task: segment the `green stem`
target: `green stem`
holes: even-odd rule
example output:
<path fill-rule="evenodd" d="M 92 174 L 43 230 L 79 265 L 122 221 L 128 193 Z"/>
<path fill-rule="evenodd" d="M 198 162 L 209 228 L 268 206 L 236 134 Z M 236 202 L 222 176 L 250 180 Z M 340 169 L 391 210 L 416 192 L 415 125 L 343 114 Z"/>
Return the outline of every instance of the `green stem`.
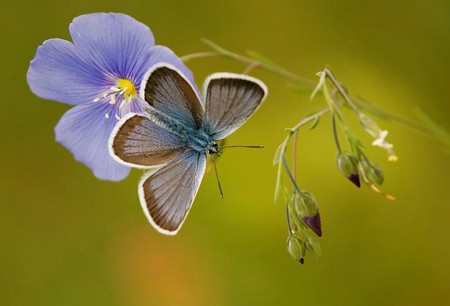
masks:
<path fill-rule="evenodd" d="M 333 73 L 327 68 L 326 69 L 325 67 L 324 72 L 342 96 L 344 99 L 355 112 L 359 115 L 360 113 L 359 109 L 356 106 L 343 88 L 335 77 Z"/>
<path fill-rule="evenodd" d="M 316 113 L 315 114 L 304 118 L 300 121 L 292 128 L 289 130 L 293 133 L 294 133 L 300 128 L 311 121 L 315 120 L 318 117 L 320 117 L 330 111 L 331 110 L 327 107 Z"/>
<path fill-rule="evenodd" d="M 271 65 L 262 62 L 255 59 L 244 56 L 230 51 L 223 48 L 209 40 L 203 39 L 206 44 L 217 52 L 225 56 L 236 60 L 245 63 L 249 64 L 258 63 L 260 67 L 266 70 L 270 71 L 307 86 L 312 88 L 316 84 L 312 80 L 305 78 L 294 73 L 280 66 Z"/>
<path fill-rule="evenodd" d="M 340 146 L 338 137 L 337 132 L 335 117 L 333 114 L 331 117 L 332 118 L 332 122 L 333 134 L 336 146 L 339 154 L 341 153 L 341 148 Z"/>
<path fill-rule="evenodd" d="M 261 61 L 257 59 L 244 56 L 230 51 L 218 45 L 211 41 L 204 39 L 203 41 L 216 52 L 202 52 L 186 55 L 180 58 L 185 62 L 195 59 L 224 56 L 250 65 L 251 69 L 256 68 L 254 65 L 261 68 L 291 80 L 308 88 L 314 89 L 315 85 L 315 82 L 307 78 L 298 75 L 278 65 Z M 349 106 L 358 114 L 360 114 L 360 108 L 364 109 L 376 116 L 386 120 L 391 120 L 421 134 L 432 139 L 436 139 L 437 138 L 433 130 L 425 125 L 413 120 L 408 119 L 382 110 L 361 100 L 361 99 L 349 96 L 345 90 L 340 84 L 332 72 L 326 67 L 324 71 L 329 79 L 337 89 Z"/>
<path fill-rule="evenodd" d="M 223 55 L 217 52 L 197 52 L 199 53 L 194 53 L 183 56 L 180 57 L 180 58 L 183 62 L 187 62 L 193 59 L 206 58 L 215 57 L 219 57 Z"/>

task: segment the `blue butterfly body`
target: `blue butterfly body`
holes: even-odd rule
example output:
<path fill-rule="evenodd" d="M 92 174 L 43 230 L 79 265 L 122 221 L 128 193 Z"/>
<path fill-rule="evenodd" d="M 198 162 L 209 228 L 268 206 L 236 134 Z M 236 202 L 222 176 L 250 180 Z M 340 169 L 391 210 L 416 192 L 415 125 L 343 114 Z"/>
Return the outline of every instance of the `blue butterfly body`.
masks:
<path fill-rule="evenodd" d="M 216 143 L 211 135 L 208 134 L 208 127 L 203 125 L 198 127 L 187 126 L 177 120 L 170 117 L 161 112 L 154 109 L 147 109 L 146 112 L 150 120 L 159 125 L 163 126 L 170 132 L 179 136 L 182 143 L 189 147 L 196 152 L 205 154 L 209 152 L 212 148 L 216 146 Z"/>

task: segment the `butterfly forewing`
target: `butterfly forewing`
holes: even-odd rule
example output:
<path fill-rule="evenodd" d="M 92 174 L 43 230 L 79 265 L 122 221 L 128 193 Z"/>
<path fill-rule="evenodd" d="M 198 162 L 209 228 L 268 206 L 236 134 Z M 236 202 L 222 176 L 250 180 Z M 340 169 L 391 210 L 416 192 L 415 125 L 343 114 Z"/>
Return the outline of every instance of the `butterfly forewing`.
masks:
<path fill-rule="evenodd" d="M 218 73 L 212 75 L 205 81 L 206 95 L 204 123 L 211 134 L 217 139 L 223 139 L 232 133 L 242 125 L 257 109 L 264 99 L 267 93 L 267 88 L 263 83 L 254 78 L 242 75 L 227 73 Z"/>
<path fill-rule="evenodd" d="M 206 156 L 193 151 L 187 151 L 156 172 L 144 175 L 139 186 L 139 195 L 142 207 L 151 224 L 159 231 L 165 234 L 171 235 L 175 235 L 183 223 L 190 209 L 198 190 L 205 171 L 206 161 Z"/>
<path fill-rule="evenodd" d="M 120 162 L 129 165 L 141 167 L 149 167 L 166 163 L 173 159 L 186 149 L 179 136 L 170 131 L 156 124 L 143 115 L 129 114 L 116 125 L 110 139 L 110 151 L 112 156 Z"/>
<path fill-rule="evenodd" d="M 200 126 L 203 112 L 203 107 L 193 87 L 183 74 L 175 68 L 167 64 L 162 64 L 150 69 L 144 77 L 141 87 L 141 97 L 149 104 L 153 107 L 188 127 L 196 127 Z"/>

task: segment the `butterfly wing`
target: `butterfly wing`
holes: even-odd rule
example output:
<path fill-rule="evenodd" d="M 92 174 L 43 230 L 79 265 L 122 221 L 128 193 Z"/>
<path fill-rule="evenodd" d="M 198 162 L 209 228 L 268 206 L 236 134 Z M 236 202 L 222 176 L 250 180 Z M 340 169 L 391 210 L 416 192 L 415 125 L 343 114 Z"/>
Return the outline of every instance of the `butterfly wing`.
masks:
<path fill-rule="evenodd" d="M 206 98 L 205 107 L 205 113 L 203 123 L 207 131 L 216 139 L 223 139 L 239 128 L 256 110 L 261 105 L 267 94 L 267 87 L 259 80 L 248 76 L 228 73 L 216 73 L 207 78 L 204 85 Z"/>
<path fill-rule="evenodd" d="M 179 156 L 157 171 L 152 173 L 148 173 L 143 176 L 138 187 L 140 201 L 143 209 L 149 221 L 159 232 L 169 235 L 174 235 L 178 232 L 186 217 L 191 207 L 198 190 L 206 168 L 206 156 L 193 151 L 187 151 Z"/>
<path fill-rule="evenodd" d="M 179 136 L 168 130 L 156 124 L 143 115 L 137 115 L 130 112 L 120 120 L 116 125 L 109 139 L 109 150 L 112 157 L 117 161 L 128 166 L 140 168 L 150 168 L 157 165 L 165 164 L 179 155 L 186 150 L 186 148 Z"/>
<path fill-rule="evenodd" d="M 148 104 L 188 127 L 200 127 L 202 116 L 204 111 L 196 90 L 195 85 L 191 84 L 181 71 L 168 64 L 160 63 L 150 68 L 143 78 L 140 89 L 140 97 L 145 100 Z"/>

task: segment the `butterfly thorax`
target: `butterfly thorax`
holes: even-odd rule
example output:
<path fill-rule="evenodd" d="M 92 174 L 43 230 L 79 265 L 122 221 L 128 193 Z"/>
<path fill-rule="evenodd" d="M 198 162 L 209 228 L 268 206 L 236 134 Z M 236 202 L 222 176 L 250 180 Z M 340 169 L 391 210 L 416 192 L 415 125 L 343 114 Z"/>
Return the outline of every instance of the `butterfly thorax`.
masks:
<path fill-rule="evenodd" d="M 158 110 L 154 108 L 145 109 L 149 119 L 156 124 L 173 133 L 177 135 L 181 138 L 181 142 L 185 143 L 187 147 L 189 147 L 193 150 L 199 153 L 220 154 L 219 149 L 217 144 L 214 140 L 208 133 L 205 128 L 201 127 L 189 127 L 185 125 L 179 121 Z"/>

